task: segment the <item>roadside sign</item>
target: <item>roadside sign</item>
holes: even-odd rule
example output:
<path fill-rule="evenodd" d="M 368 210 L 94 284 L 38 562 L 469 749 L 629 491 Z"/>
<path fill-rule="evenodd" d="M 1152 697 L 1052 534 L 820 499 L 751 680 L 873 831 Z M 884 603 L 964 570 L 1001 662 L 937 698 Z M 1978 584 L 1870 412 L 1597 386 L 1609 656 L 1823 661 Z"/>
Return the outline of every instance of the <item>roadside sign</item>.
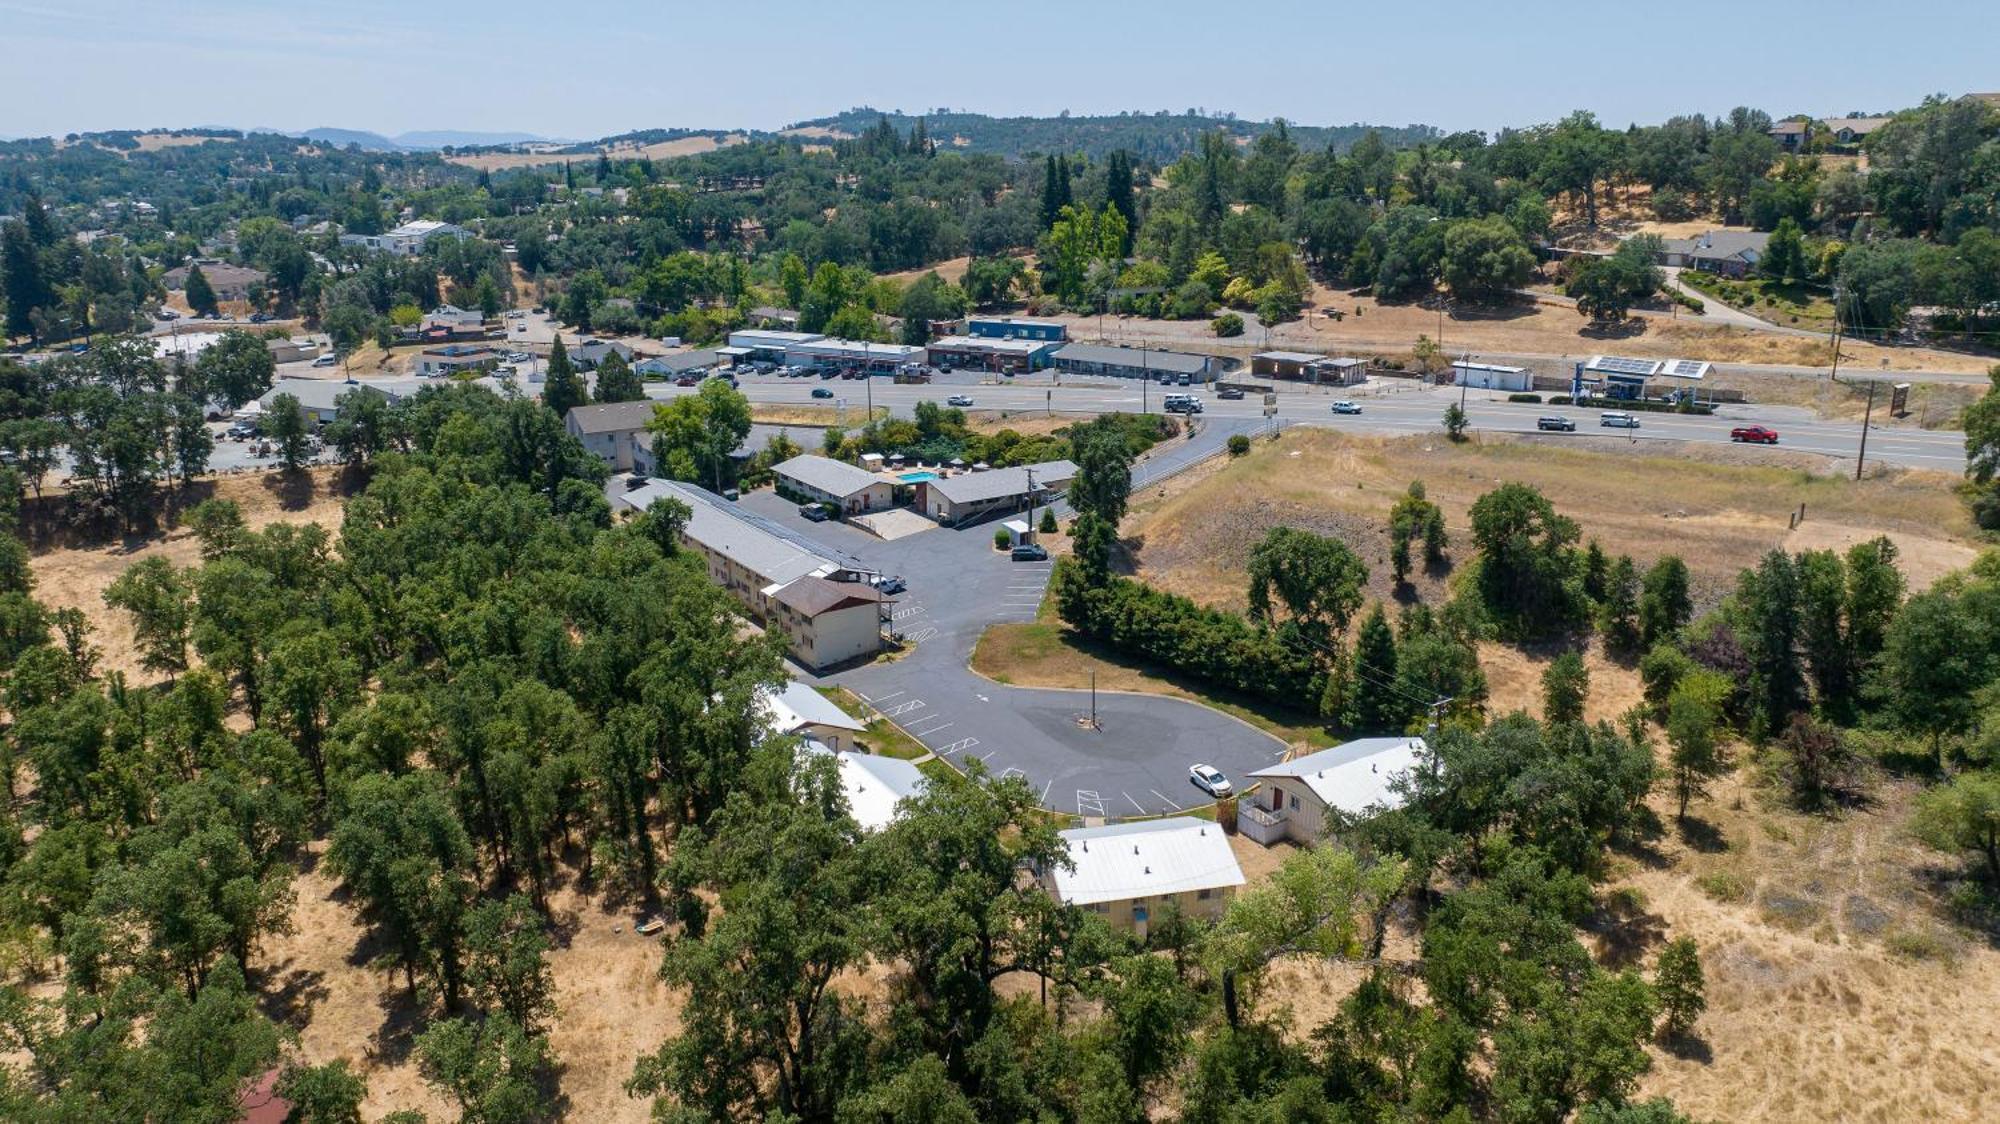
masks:
<path fill-rule="evenodd" d="M 1908 416 L 1907 404 L 1911 383 L 1895 383 L 1892 388 L 1892 396 L 1890 409 L 1893 416 L 1900 417 Z"/>

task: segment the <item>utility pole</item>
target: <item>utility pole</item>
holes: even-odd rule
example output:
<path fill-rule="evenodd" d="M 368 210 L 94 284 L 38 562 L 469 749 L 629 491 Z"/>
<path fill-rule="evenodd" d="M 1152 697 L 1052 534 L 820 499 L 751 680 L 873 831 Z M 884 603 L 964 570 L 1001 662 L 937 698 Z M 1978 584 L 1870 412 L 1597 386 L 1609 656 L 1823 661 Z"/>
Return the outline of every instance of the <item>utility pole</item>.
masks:
<path fill-rule="evenodd" d="M 1875 380 L 1869 380 L 1869 392 L 1859 446 L 1855 474 L 1856 482 L 1861 479 L 1865 460 L 1866 446 L 1876 386 Z"/>
<path fill-rule="evenodd" d="M 1096 674 L 1094 668 L 1090 671 L 1090 692 L 1091 704 L 1090 727 L 1094 730 L 1098 728 L 1096 683 Z"/>
<path fill-rule="evenodd" d="M 1150 377 L 1148 366 L 1148 357 L 1143 345 L 1141 349 L 1142 367 L 1142 414 L 1149 413 L 1148 395 L 1149 391 Z"/>
<path fill-rule="evenodd" d="M 1032 539 L 1036 536 L 1035 510 L 1036 506 L 1036 486 L 1034 478 L 1034 469 L 1029 466 L 1026 470 L 1029 503 L 1028 520 L 1029 534 Z"/>
<path fill-rule="evenodd" d="M 1843 333 L 1843 326 L 1837 317 L 1833 334 L 1833 349 L 1830 376 L 1830 382 L 1838 383 L 1838 366 L 1840 358 L 1840 350 Z"/>

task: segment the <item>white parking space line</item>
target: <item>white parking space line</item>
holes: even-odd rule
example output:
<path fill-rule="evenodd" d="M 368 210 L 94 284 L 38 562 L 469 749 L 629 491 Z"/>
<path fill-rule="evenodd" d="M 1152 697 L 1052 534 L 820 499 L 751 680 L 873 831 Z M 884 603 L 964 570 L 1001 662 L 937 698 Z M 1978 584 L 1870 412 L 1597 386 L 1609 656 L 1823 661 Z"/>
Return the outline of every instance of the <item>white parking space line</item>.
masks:
<path fill-rule="evenodd" d="M 1047 807 L 1048 797 L 1053 785 L 1053 779 L 1046 783 L 1039 802 L 1042 807 Z"/>
<path fill-rule="evenodd" d="M 1079 790 L 1077 792 L 1077 805 L 1080 813 L 1087 812 L 1102 818 L 1106 814 L 1103 802 L 1096 790 Z"/>
<path fill-rule="evenodd" d="M 909 713 L 922 708 L 926 705 L 922 699 L 913 699 L 899 703 L 883 710 L 883 714 L 888 717 L 894 717 Z"/>
<path fill-rule="evenodd" d="M 930 737 L 945 729 L 950 728 L 956 723 L 946 722 L 941 725 L 930 728 L 921 732 L 912 731 L 917 737 L 921 739 Z"/>
<path fill-rule="evenodd" d="M 968 737 L 933 750 L 937 755 L 948 757 L 954 754 L 968 750 L 980 744 L 978 739 L 974 737 Z"/>
<path fill-rule="evenodd" d="M 1150 789 L 1149 791 L 1173 808 L 1177 812 L 1184 810 L 1183 806 L 1160 792 L 1156 789 Z"/>
<path fill-rule="evenodd" d="M 1002 779 L 1015 776 L 1025 776 L 1025 773 L 1017 767 L 1010 767 L 1003 770 L 997 775 Z"/>
<path fill-rule="evenodd" d="M 872 703 L 878 703 L 901 696 L 907 692 L 903 691 L 897 691 L 886 694 L 875 696 L 862 695 L 863 700 Z"/>
<path fill-rule="evenodd" d="M 1147 814 L 1147 810 L 1128 794 L 1121 791 L 1120 795 L 1124 797 L 1141 815 Z"/>

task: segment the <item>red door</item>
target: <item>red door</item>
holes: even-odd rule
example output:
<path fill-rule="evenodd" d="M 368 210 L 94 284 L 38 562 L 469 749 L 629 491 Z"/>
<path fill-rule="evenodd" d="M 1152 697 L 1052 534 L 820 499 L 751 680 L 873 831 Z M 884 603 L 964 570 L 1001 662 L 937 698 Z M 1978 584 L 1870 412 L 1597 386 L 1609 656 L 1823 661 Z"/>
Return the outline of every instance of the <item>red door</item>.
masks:
<path fill-rule="evenodd" d="M 1281 790 L 1274 785 L 1270 790 L 1270 799 L 1269 810 L 1274 811 L 1278 811 L 1283 809 L 1283 794 Z"/>

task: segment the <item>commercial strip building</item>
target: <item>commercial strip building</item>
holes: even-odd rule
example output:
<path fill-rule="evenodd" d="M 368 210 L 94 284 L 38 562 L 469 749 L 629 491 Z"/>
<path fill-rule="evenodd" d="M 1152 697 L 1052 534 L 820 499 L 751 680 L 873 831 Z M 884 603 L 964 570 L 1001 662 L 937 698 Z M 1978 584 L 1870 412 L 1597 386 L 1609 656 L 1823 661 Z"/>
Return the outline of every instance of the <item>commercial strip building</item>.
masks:
<path fill-rule="evenodd" d="M 713 493 L 690 484 L 656 479 L 614 495 L 618 504 L 633 513 L 644 511 L 659 499 L 675 499 L 687 506 L 691 514 L 679 536 L 683 546 L 704 560 L 711 578 L 733 594 L 757 620 L 785 637 L 792 656 L 815 671 L 880 651 L 884 618 L 889 600 L 858 574 L 745 517 L 738 508 Z"/>
<path fill-rule="evenodd" d="M 930 362 L 936 366 L 999 372 L 1027 372 L 1045 369 L 1052 364 L 1054 353 L 1063 347 L 1061 340 L 1013 339 L 955 335 L 933 340 L 927 347 Z"/>
<path fill-rule="evenodd" d="M 1077 906 L 1101 916 L 1113 927 L 1127 930 L 1142 939 L 1163 913 L 1173 909 L 1189 919 L 1217 921 L 1246 879 L 1221 826 L 1188 816 L 1163 819 L 1060 831 L 1068 847 L 1069 869 L 1058 864 L 1041 873 L 1044 887 L 1057 901 Z"/>
<path fill-rule="evenodd" d="M 765 329 L 752 329 L 730 333 L 726 347 L 717 350 L 724 360 L 750 362 L 785 362 L 788 348 L 795 345 L 824 339 L 823 334 Z"/>
<path fill-rule="evenodd" d="M 1238 799 L 1236 826 L 1240 833 L 1267 846 L 1281 839 L 1308 846 L 1324 838 L 1337 816 L 1353 817 L 1400 806 L 1403 797 L 1393 789 L 1393 781 L 1418 765 L 1429 750 L 1421 737 L 1378 737 L 1360 739 L 1249 773 L 1246 778 L 1262 782 L 1261 790 Z"/>
<path fill-rule="evenodd" d="M 1066 327 L 1059 322 L 1008 317 L 975 317 L 967 319 L 966 334 L 976 338 L 991 339 L 1013 339 L 1060 343 L 1068 340 Z"/>
<path fill-rule="evenodd" d="M 816 502 L 833 505 L 844 515 L 860 514 L 893 506 L 895 481 L 838 460 L 811 454 L 803 454 L 776 465 L 773 470 L 780 487 L 805 498 L 801 502 Z"/>
<path fill-rule="evenodd" d="M 1008 513 L 1049 503 L 1073 482 L 1078 470 L 1072 461 L 1062 460 L 1024 466 L 959 473 L 916 482 L 916 507 L 921 513 L 949 526 L 962 526 L 995 514 Z"/>
<path fill-rule="evenodd" d="M 1525 392 L 1533 389 L 1533 375 L 1526 368 L 1464 361 L 1454 361 L 1452 366 L 1457 384 L 1474 389 L 1486 389 L 1513 392 Z"/>
<path fill-rule="evenodd" d="M 419 355 L 418 374 L 428 377 L 449 376 L 465 371 L 486 371 L 498 366 L 504 357 L 504 352 L 484 345 L 449 344 L 444 346 L 424 349 Z"/>
<path fill-rule="evenodd" d="M 645 428 L 655 415 L 660 403 L 647 399 L 634 401 L 577 406 L 570 409 L 565 419 L 565 429 L 589 451 L 618 471 L 631 472 L 649 452 L 651 436 Z"/>
<path fill-rule="evenodd" d="M 1253 375 L 1343 387 L 1365 382 L 1367 365 L 1364 360 L 1353 358 L 1337 358 L 1315 353 L 1283 351 L 1267 351 L 1251 356 L 1251 371 Z"/>
<path fill-rule="evenodd" d="M 1125 378 L 1158 378 L 1164 375 L 1178 378 L 1184 375 L 1196 382 L 1207 382 L 1228 369 L 1230 363 L 1221 357 L 1156 349 L 1070 342 L 1053 355 L 1054 366 L 1065 374 L 1098 375 Z"/>
<path fill-rule="evenodd" d="M 811 367 L 852 369 L 877 373 L 893 373 L 902 366 L 926 363 L 927 353 L 924 347 L 823 337 L 794 343 L 785 350 L 784 361 L 790 365 Z"/>

